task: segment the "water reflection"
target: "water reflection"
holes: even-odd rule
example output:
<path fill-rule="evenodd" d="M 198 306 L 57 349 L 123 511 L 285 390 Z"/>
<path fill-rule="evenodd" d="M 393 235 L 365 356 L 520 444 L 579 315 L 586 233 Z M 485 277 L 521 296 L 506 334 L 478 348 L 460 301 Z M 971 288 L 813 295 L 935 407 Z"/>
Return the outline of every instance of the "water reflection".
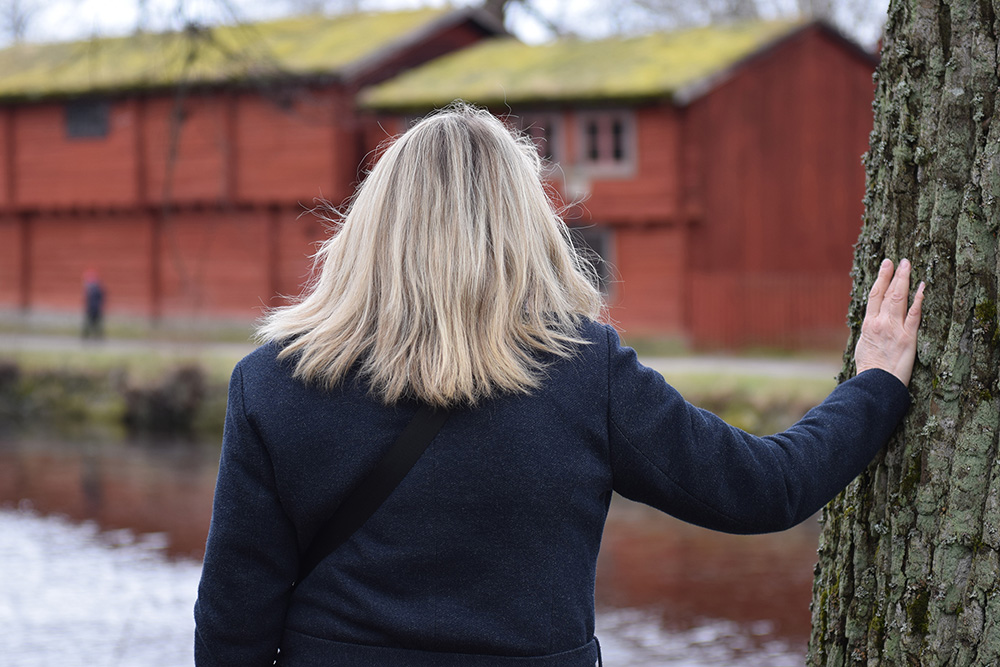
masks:
<path fill-rule="evenodd" d="M 71 445 L 43 442 L 9 442 L 0 442 L 0 505 L 13 505 L 27 498 L 40 513 L 63 515 L 75 520 L 92 520 L 103 530 L 129 529 L 137 533 L 164 533 L 170 536 L 166 550 L 171 555 L 201 559 L 209 524 L 218 458 L 218 449 L 186 443 L 132 443 L 128 444 L 84 443 Z"/>
<path fill-rule="evenodd" d="M 156 630 L 185 657 L 183 662 L 148 662 L 141 659 L 83 662 L 50 656 L 33 661 L 46 642 L 26 638 L 13 646 L 29 657 L 17 664 L 104 664 L 167 665 L 190 664 L 191 614 L 200 559 L 209 522 L 219 450 L 210 446 L 175 445 L 16 443 L 0 443 L 0 503 L 1 534 L 23 533 L 19 553 L 11 553 L 10 538 L 0 549 L 0 569 L 22 573 L 24 564 L 40 554 L 54 572 L 36 571 L 38 576 L 0 582 L 0 622 L 36 637 L 69 633 L 75 635 L 72 645 L 86 640 L 84 633 L 109 634 L 108 628 L 92 627 L 96 619 L 116 628 L 109 636 L 131 640 L 141 630 L 118 627 L 134 615 L 129 607 L 158 618 L 170 613 L 177 617 L 171 629 Z M 808 606 L 818 530 L 812 522 L 783 534 L 764 536 L 729 536 L 698 529 L 617 498 L 604 537 L 598 573 L 598 630 L 608 665 L 643 665 L 773 667 L 802 664 L 809 627 Z M 102 616 L 94 609 L 71 614 L 68 609 L 87 609 L 89 604 L 111 609 Z M 132 591 L 143 600 L 119 599 L 122 592 Z M 45 606 L 35 604 L 41 590 L 48 590 Z M 28 512 L 10 510 L 26 503 L 33 509 Z M 78 523 L 47 517 L 53 514 L 68 517 Z M 111 571 L 124 578 L 111 584 Z"/>
<path fill-rule="evenodd" d="M 656 626 L 674 637 L 685 637 L 687 656 L 704 648 L 707 656 L 697 663 L 667 661 L 672 641 L 665 641 L 658 651 L 647 650 L 645 655 L 661 657 L 642 664 L 767 665 L 803 664 L 810 628 L 809 605 L 819 529 L 814 520 L 789 531 L 771 535 L 741 536 L 711 532 L 678 521 L 646 507 L 616 498 L 605 532 L 598 569 L 597 602 L 607 621 L 624 611 L 626 620 L 641 610 L 643 624 L 654 616 Z M 635 626 L 623 634 L 634 634 Z M 622 629 L 611 634 L 621 637 Z"/>

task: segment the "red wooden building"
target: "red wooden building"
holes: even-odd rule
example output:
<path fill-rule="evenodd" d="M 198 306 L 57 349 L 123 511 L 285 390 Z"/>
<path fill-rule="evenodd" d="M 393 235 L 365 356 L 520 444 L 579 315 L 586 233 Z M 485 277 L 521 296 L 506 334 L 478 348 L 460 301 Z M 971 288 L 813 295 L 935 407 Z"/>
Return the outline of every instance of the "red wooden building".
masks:
<path fill-rule="evenodd" d="M 511 39 L 492 39 L 428 63 L 362 93 L 363 104 L 389 119 L 439 106 L 457 98 L 485 105 L 531 131 L 552 163 L 551 182 L 569 203 L 583 201 L 570 211 L 570 221 L 612 267 L 608 291 L 613 319 L 630 336 L 678 335 L 701 345 L 842 346 L 847 334 L 845 319 L 851 286 L 852 248 L 861 226 L 864 171 L 861 162 L 872 120 L 874 58 L 823 24 L 778 22 L 738 24 L 598 42 L 569 41 L 528 47 Z"/>
<path fill-rule="evenodd" d="M 79 312 L 82 273 L 97 269 L 109 290 L 109 312 L 144 317 L 198 316 L 252 320 L 280 294 L 296 294 L 309 269 L 308 255 L 326 230 L 311 216 L 299 215 L 319 196 L 338 204 L 352 192 L 362 160 L 380 140 L 402 128 L 408 118 L 459 98 L 489 106 L 527 128 L 552 160 L 551 184 L 571 204 L 570 223 L 613 266 L 607 288 L 614 318 L 629 335 L 678 336 L 706 345 L 842 345 L 853 243 L 860 226 L 864 175 L 860 160 L 871 124 L 873 58 L 822 24 L 756 23 L 594 42 L 568 41 L 532 46 L 499 35 L 503 30 L 480 12 L 424 10 L 317 19 L 294 19 L 240 28 L 192 29 L 181 35 L 146 35 L 84 43 L 23 46 L 0 52 L 0 311 Z"/>
<path fill-rule="evenodd" d="M 145 317 L 228 317 L 251 322 L 281 294 L 296 294 L 308 274 L 313 244 L 325 231 L 314 217 L 300 215 L 318 196 L 339 204 L 351 192 L 374 131 L 364 131 L 354 101 L 358 89 L 503 30 L 488 15 L 474 11 L 421 10 L 328 18 L 304 17 L 247 26 L 190 29 L 185 32 L 59 44 L 21 45 L 0 52 L 0 309 L 36 313 L 81 311 L 81 276 L 89 269 L 98 271 L 107 289 L 109 314 Z"/>

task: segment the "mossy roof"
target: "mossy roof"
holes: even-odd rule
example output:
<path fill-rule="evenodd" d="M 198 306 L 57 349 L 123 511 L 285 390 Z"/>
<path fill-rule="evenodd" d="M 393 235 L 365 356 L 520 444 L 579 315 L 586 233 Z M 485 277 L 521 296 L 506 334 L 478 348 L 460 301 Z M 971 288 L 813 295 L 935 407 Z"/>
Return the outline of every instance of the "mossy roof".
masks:
<path fill-rule="evenodd" d="M 802 22 L 773 21 L 738 23 L 651 34 L 632 38 L 615 38 L 591 41 L 570 39 L 530 46 L 511 38 L 491 38 L 459 52 L 449 54 L 364 91 L 361 102 L 369 108 L 386 110 L 427 109 L 439 107 L 457 99 L 485 105 L 548 103 L 567 101 L 636 100 L 674 97 L 698 88 L 753 54 L 802 28 Z"/>
<path fill-rule="evenodd" d="M 0 98 L 33 98 L 175 86 L 179 83 L 212 84 L 243 81 L 256 77 L 307 76 L 339 76 L 442 19 L 450 12 L 446 8 L 405 11 L 369 13 L 335 16 L 303 16 L 253 24 L 199 28 L 180 32 L 139 34 L 126 37 L 98 38 L 83 41 L 16 45 L 0 51 Z"/>

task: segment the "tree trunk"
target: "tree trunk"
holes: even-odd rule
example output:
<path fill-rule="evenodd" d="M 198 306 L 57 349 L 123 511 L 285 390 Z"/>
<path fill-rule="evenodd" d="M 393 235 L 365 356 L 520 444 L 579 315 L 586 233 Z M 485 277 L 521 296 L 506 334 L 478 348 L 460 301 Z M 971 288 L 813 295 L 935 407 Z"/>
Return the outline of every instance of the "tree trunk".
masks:
<path fill-rule="evenodd" d="M 813 596 L 809 665 L 1000 665 L 1000 384 L 1000 332 L 996 307 L 1000 275 L 997 234 L 1000 223 L 1000 127 L 997 64 L 997 0 L 892 0 L 877 81 L 871 148 L 865 159 L 868 180 L 864 226 L 855 253 L 853 299 L 848 318 L 853 329 L 843 375 L 850 374 L 850 353 L 857 338 L 867 293 L 883 257 L 913 259 L 915 281 L 927 281 L 924 317 L 918 341 L 918 360 L 911 385 L 912 407 L 904 423 L 878 460 L 825 510 Z"/>

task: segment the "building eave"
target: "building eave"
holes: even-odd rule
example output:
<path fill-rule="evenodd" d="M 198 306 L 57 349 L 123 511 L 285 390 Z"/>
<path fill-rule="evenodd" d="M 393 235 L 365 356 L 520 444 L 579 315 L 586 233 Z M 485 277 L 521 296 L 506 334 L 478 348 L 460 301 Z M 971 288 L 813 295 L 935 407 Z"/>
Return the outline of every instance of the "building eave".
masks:
<path fill-rule="evenodd" d="M 357 81 L 407 50 L 429 39 L 443 31 L 466 21 L 470 21 L 477 24 L 488 34 L 498 36 L 508 34 L 504 26 L 486 11 L 475 7 L 457 9 L 388 44 L 367 56 L 345 66 L 339 70 L 340 78 L 346 82 Z"/>

